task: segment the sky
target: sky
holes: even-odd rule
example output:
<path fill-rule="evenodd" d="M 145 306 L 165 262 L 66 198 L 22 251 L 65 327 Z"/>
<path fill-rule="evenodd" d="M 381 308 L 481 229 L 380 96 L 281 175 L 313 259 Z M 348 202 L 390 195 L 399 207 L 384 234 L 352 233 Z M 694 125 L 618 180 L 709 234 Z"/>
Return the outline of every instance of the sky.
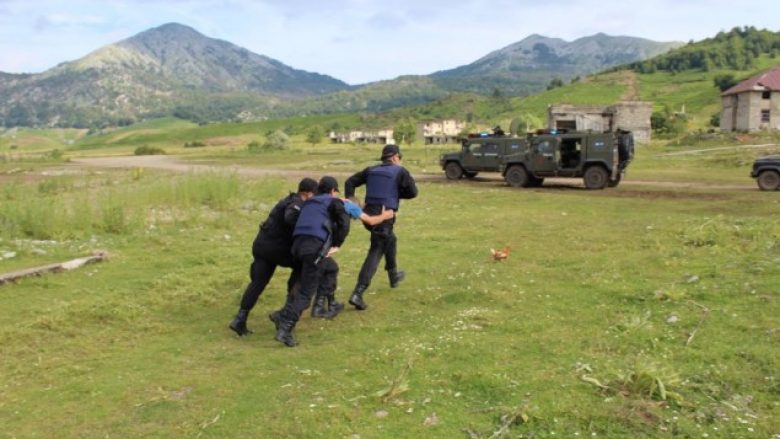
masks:
<path fill-rule="evenodd" d="M 406 74 L 427 74 L 468 64 L 490 53 L 535 34 L 571 41 L 600 32 L 615 36 L 634 36 L 659 41 L 697 41 L 738 26 L 753 26 L 774 31 L 780 30 L 780 2 L 761 0 L 694 0 L 625 0 L 617 2 L 600 0 L 232 0 L 225 1 L 211 0 L 0 0 L 0 71 L 11 73 L 39 73 L 64 62 L 78 59 L 99 48 L 168 22 L 175 22 L 192 27 L 204 35 L 228 41 L 256 53 L 268 56 L 295 68 L 329 75 L 353 85 L 393 78 Z"/>

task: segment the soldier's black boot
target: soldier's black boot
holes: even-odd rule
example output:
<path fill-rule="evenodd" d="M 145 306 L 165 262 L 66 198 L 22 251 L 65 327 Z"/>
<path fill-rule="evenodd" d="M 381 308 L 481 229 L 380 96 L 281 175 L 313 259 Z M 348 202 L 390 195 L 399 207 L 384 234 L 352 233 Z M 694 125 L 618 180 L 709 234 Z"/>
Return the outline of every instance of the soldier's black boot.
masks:
<path fill-rule="evenodd" d="M 363 295 L 368 287 L 367 285 L 357 284 L 349 300 L 349 304 L 353 305 L 357 310 L 364 310 L 368 308 L 367 304 L 363 300 Z"/>
<path fill-rule="evenodd" d="M 327 296 L 328 306 L 328 310 L 329 318 L 334 318 L 344 309 L 344 305 L 341 303 L 336 301 L 335 294 L 330 294 L 332 295 Z"/>
<path fill-rule="evenodd" d="M 391 269 L 387 270 L 390 286 L 392 288 L 396 288 L 399 284 L 405 277 L 405 271 L 399 271 L 396 269 Z"/>
<path fill-rule="evenodd" d="M 235 332 L 239 336 L 244 336 L 248 335 L 252 333 L 252 331 L 248 329 L 246 325 L 248 316 L 250 310 L 240 309 L 235 317 L 229 324 L 229 328 Z"/>
<path fill-rule="evenodd" d="M 274 339 L 280 342 L 289 347 L 294 347 L 298 344 L 292 333 L 295 324 L 296 323 L 285 319 L 280 316 L 278 320 L 278 328 Z"/>
<path fill-rule="evenodd" d="M 277 310 L 272 312 L 268 315 L 268 317 L 274 324 L 277 331 L 279 328 L 279 322 L 281 310 Z"/>
<path fill-rule="evenodd" d="M 327 297 L 325 296 L 316 296 L 314 306 L 312 307 L 311 316 L 313 318 L 329 318 L 329 311 L 326 305 Z"/>

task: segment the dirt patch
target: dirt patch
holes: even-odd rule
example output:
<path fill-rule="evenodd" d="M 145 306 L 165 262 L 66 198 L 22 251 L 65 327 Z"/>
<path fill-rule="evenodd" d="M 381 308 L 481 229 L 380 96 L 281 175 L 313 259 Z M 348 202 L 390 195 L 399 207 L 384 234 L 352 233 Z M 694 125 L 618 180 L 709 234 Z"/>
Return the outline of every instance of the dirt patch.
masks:
<path fill-rule="evenodd" d="M 514 190 L 535 190 L 539 191 L 566 190 L 582 191 L 591 194 L 602 194 L 612 196 L 639 196 L 651 198 L 708 199 L 729 199 L 728 195 L 709 193 L 679 192 L 673 189 L 683 189 L 717 191 L 752 191 L 756 189 L 750 182 L 743 185 L 726 185 L 701 182 L 680 182 L 633 180 L 622 181 L 618 190 L 608 189 L 601 191 L 588 191 L 584 187 L 581 179 L 559 178 L 547 178 L 541 188 Z M 156 155 L 152 156 L 123 156 L 88 158 L 72 158 L 71 165 L 78 166 L 113 168 L 139 168 L 158 169 L 179 172 L 234 172 L 240 175 L 253 177 L 280 176 L 299 178 L 324 173 L 320 170 L 297 170 L 257 167 L 196 164 L 184 162 L 172 156 Z M 484 185 L 488 184 L 507 187 L 500 174 L 485 174 L 470 180 L 452 181 L 446 179 L 442 173 L 414 173 L 416 181 L 444 184 Z M 664 191 L 625 190 L 629 188 L 643 186 L 669 189 Z M 328 171 L 328 174 L 341 178 L 349 177 L 354 172 Z"/>
<path fill-rule="evenodd" d="M 636 76 L 636 73 L 630 70 L 624 70 L 619 73 L 618 80 L 626 85 L 626 89 L 621 98 L 622 101 L 636 101 L 640 100 L 640 94 L 639 83 Z"/>

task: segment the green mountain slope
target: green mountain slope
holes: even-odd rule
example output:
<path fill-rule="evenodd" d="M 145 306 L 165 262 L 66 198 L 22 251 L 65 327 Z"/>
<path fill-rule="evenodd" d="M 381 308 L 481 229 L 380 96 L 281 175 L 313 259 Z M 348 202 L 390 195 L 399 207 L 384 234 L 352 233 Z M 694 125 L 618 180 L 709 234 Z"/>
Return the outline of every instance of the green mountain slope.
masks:
<path fill-rule="evenodd" d="M 53 125 L 82 127 L 104 124 L 126 124 L 142 118 L 173 114 L 183 111 L 192 116 L 206 115 L 210 118 L 228 118 L 248 109 L 268 108 L 281 98 L 299 98 L 347 89 L 348 85 L 331 77 L 294 69 L 268 57 L 256 54 L 227 42 L 206 37 L 187 26 L 171 23 L 141 33 L 131 38 L 103 47 L 76 61 L 61 64 L 39 75 L 3 75 L 0 79 L 0 115 L 6 126 L 23 125 Z"/>

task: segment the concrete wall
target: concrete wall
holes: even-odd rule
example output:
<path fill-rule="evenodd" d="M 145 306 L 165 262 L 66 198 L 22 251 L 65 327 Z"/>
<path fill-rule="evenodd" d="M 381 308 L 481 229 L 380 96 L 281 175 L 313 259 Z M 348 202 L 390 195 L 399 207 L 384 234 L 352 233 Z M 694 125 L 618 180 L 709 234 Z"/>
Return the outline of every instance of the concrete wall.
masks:
<path fill-rule="evenodd" d="M 597 132 L 607 132 L 619 129 L 633 131 L 635 142 L 641 144 L 650 142 L 651 132 L 650 117 L 652 113 L 652 103 L 639 101 L 623 101 L 611 106 L 591 106 L 555 105 L 548 107 L 548 128 L 557 128 L 563 125 L 569 125 L 573 123 L 578 131 L 591 130 Z"/>
<path fill-rule="evenodd" d="M 737 95 L 728 95 L 726 96 L 722 96 L 722 109 L 720 117 L 720 129 L 723 131 L 732 131 L 736 129 L 736 111 Z"/>
<path fill-rule="evenodd" d="M 650 120 L 652 113 L 652 103 L 648 102 L 632 101 L 624 101 L 615 105 L 615 115 L 613 121 L 613 129 L 621 129 L 633 132 L 635 142 L 641 144 L 649 143 L 652 131 L 651 129 Z"/>
<path fill-rule="evenodd" d="M 753 90 L 722 97 L 722 106 L 720 128 L 724 131 L 747 131 L 770 130 L 780 130 L 780 91 L 771 91 L 769 100 L 762 98 L 764 90 Z M 769 122 L 761 122 L 762 110 L 767 110 L 771 113 Z"/>

